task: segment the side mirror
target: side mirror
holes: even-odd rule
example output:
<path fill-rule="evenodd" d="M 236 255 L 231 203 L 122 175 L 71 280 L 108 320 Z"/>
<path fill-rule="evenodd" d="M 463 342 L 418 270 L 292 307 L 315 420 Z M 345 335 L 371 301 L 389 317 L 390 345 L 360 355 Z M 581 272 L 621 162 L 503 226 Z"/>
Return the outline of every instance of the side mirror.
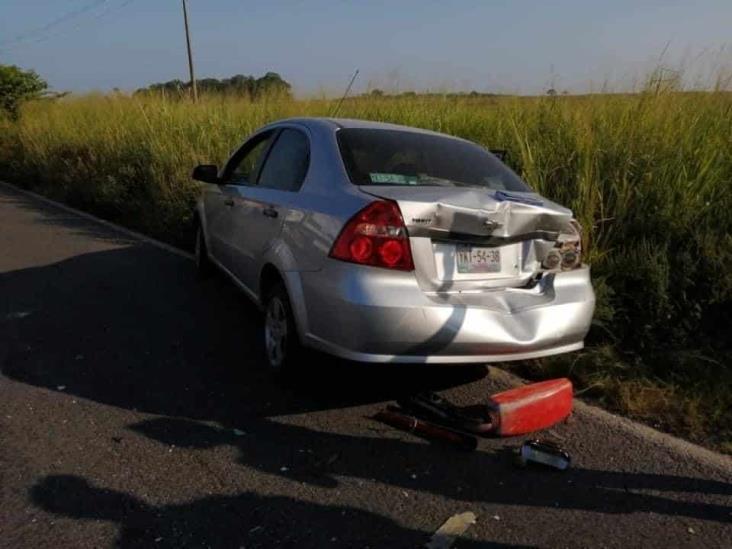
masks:
<path fill-rule="evenodd" d="M 219 183 L 218 173 L 218 169 L 216 165 L 199 165 L 194 168 L 192 175 L 192 179 L 206 183 L 217 184 Z"/>
<path fill-rule="evenodd" d="M 505 163 L 507 159 L 508 155 L 508 150 L 502 149 L 491 149 L 490 152 L 497 157 L 500 161 Z"/>

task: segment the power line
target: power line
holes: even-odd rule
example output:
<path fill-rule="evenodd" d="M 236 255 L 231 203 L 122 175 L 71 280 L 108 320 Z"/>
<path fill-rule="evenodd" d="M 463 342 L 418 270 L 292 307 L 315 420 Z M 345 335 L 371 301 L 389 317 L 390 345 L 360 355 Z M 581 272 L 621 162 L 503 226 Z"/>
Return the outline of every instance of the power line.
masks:
<path fill-rule="evenodd" d="M 112 5 L 108 7 L 103 11 L 94 16 L 91 22 L 98 21 L 104 18 L 111 13 L 116 13 L 122 10 L 136 0 L 126 0 L 116 7 Z M 56 34 L 52 36 L 47 36 L 46 38 L 35 41 L 37 42 L 42 42 L 49 39 L 58 36 L 63 36 L 63 35 L 81 28 L 87 23 L 82 21 L 69 29 L 64 33 Z"/>
<path fill-rule="evenodd" d="M 42 34 L 66 22 L 74 19 L 105 4 L 108 0 L 96 0 L 91 3 L 66 13 L 41 27 L 27 31 L 8 40 L 4 41 L 0 41 L 0 46 L 11 45 L 24 42 L 28 39 L 32 40 Z"/>
<path fill-rule="evenodd" d="M 82 21 L 69 28 L 62 29 L 58 32 L 43 35 L 42 31 L 44 28 L 46 32 L 54 29 L 64 22 L 70 21 L 95 9 L 109 2 L 109 0 L 97 0 L 96 2 L 87 5 L 72 12 L 67 13 L 41 28 L 27 32 L 20 36 L 5 42 L 0 42 L 0 50 L 5 50 L 12 49 L 22 44 L 36 44 L 44 42 L 50 39 L 66 35 L 82 27 L 88 23 L 98 21 L 104 18 L 111 13 L 117 13 L 135 0 L 124 0 L 119 6 L 109 5 L 105 9 L 98 13 L 89 21 Z M 4 44 L 9 44 L 9 47 Z"/>

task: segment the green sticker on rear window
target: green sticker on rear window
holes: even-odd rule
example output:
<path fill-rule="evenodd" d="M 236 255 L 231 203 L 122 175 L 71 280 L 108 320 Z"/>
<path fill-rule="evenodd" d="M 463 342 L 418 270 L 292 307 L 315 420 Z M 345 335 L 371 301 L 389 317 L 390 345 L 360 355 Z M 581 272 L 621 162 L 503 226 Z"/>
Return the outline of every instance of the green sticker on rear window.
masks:
<path fill-rule="evenodd" d="M 373 172 L 369 174 L 372 183 L 395 184 L 410 185 L 414 185 L 418 183 L 418 178 L 417 176 L 389 173 L 379 173 Z"/>

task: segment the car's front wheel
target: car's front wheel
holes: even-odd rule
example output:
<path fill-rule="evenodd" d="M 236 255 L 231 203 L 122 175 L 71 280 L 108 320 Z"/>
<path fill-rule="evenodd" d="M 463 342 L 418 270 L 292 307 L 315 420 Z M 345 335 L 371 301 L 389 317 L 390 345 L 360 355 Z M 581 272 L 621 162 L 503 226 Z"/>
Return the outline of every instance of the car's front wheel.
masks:
<path fill-rule="evenodd" d="M 268 292 L 265 303 L 264 338 L 266 358 L 271 369 L 278 375 L 289 375 L 293 369 L 293 364 L 300 353 L 301 348 L 288 295 L 284 284 L 278 283 Z"/>

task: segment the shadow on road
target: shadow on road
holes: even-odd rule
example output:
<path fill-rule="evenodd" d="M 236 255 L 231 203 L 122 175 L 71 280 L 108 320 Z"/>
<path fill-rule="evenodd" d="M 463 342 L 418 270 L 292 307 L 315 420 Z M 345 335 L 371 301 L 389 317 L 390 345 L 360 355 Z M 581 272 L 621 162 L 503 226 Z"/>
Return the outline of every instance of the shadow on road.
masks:
<path fill-rule="evenodd" d="M 532 469 L 520 470 L 511 467 L 511 456 L 508 451 L 490 454 L 483 452 L 460 453 L 451 448 L 381 437 L 363 437 L 323 432 L 269 419 L 260 419 L 243 426 L 246 434 L 241 436 L 197 422 L 170 418 L 146 420 L 131 426 L 132 430 L 167 445 L 206 450 L 223 444 L 237 448 L 242 465 L 298 482 L 331 488 L 337 488 L 339 475 L 367 480 L 374 479 L 379 482 L 408 489 L 417 489 L 460 500 L 534 507 L 551 507 L 611 513 L 647 512 L 732 523 L 732 507 L 673 499 L 643 492 L 679 492 L 707 494 L 732 495 L 732 485 L 717 481 L 658 474 L 612 472 L 575 467 L 562 474 Z"/>
<path fill-rule="evenodd" d="M 276 384 L 263 361 L 260 312 L 221 276 L 200 284 L 194 280 L 192 262 L 141 244 L 118 249 L 81 255 L 55 264 L 0 274 L 0 290 L 5 298 L 0 305 L 0 324 L 7 335 L 3 374 L 16 380 L 53 389 L 63 385 L 66 392 L 110 405 L 152 413 L 210 420 L 234 426 L 252 416 L 285 414 L 347 406 L 390 399 L 421 389 L 442 389 L 476 380 L 486 375 L 485 367 L 382 366 L 362 365 L 316 356 L 316 363 L 307 365 L 307 374 L 299 377 L 296 391 Z"/>
<path fill-rule="evenodd" d="M 347 507 L 328 506 L 281 497 L 268 497 L 246 492 L 233 496 L 213 496 L 178 505 L 153 506 L 125 493 L 96 487 L 78 476 L 49 476 L 31 489 L 31 500 L 46 511 L 71 518 L 112 521 L 121 525 L 116 545 L 120 547 L 341 547 L 420 547 L 427 539 L 425 533 L 402 527 L 392 520 L 370 512 Z M 508 547 L 462 539 L 459 547 Z"/>

